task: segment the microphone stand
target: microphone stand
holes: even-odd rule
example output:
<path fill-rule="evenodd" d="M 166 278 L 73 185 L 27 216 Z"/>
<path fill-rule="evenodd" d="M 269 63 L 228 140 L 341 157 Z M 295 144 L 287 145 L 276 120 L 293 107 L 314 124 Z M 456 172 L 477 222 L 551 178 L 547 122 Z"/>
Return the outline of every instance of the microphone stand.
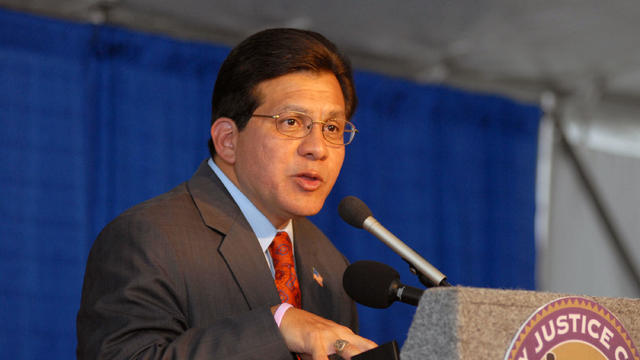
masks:
<path fill-rule="evenodd" d="M 448 287 L 453 286 L 448 282 L 446 277 L 441 280 L 439 284 L 434 285 L 432 281 L 431 281 L 423 274 L 417 271 L 417 269 L 408 261 L 406 259 L 402 258 L 408 264 L 410 272 L 417 276 L 419 280 L 424 286 L 428 288 L 431 287 Z"/>
<path fill-rule="evenodd" d="M 372 216 L 368 216 L 364 221 L 362 227 L 383 242 L 399 255 L 405 261 L 409 264 L 411 272 L 418 276 L 421 283 L 427 287 L 450 286 L 446 279 L 446 276 L 417 253 L 394 235 L 383 226 Z"/>

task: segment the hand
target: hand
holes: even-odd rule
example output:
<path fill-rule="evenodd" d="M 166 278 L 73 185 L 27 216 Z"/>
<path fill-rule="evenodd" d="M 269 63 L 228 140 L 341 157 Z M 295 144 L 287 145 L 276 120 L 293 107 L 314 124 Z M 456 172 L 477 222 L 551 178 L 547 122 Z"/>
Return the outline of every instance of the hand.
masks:
<path fill-rule="evenodd" d="M 301 309 L 291 308 L 286 311 L 280 326 L 280 330 L 290 351 L 301 354 L 303 359 L 323 360 L 327 360 L 329 355 L 336 353 L 334 345 L 338 339 L 346 340 L 348 343 L 338 355 L 347 360 L 353 356 L 378 346 L 374 342 L 354 334 L 349 328 Z"/>

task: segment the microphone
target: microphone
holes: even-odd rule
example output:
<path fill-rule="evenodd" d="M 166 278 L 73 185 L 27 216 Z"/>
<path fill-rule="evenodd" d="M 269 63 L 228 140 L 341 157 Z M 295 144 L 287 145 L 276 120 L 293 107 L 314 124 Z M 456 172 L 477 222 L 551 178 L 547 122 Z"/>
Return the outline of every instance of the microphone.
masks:
<path fill-rule="evenodd" d="M 340 216 L 344 221 L 353 226 L 359 228 L 363 228 L 375 236 L 403 258 L 417 274 L 421 282 L 427 287 L 434 286 L 450 286 L 445 275 L 427 261 L 381 225 L 373 216 L 371 211 L 366 204 L 356 197 L 352 196 L 346 196 L 339 204 L 338 211 Z"/>
<path fill-rule="evenodd" d="M 366 306 L 376 308 L 386 308 L 396 301 L 400 301 L 412 305 L 417 306 L 424 290 L 402 284 L 398 272 L 388 265 L 374 261 L 365 260 L 358 261 L 348 266 L 343 275 L 343 287 L 349 296 L 359 303 Z"/>

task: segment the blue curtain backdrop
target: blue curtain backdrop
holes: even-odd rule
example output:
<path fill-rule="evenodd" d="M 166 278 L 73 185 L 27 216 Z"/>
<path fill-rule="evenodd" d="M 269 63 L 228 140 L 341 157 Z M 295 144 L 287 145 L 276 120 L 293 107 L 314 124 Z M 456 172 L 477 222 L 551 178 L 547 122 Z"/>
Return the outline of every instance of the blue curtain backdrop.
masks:
<path fill-rule="evenodd" d="M 113 28 L 57 21 L 0 10 L 0 198 L 0 352 L 5 359 L 67 359 L 75 357 L 75 317 L 79 304 L 84 267 L 89 248 L 102 227 L 124 209 L 167 190 L 188 178 L 207 155 L 210 95 L 217 70 L 229 48 L 180 41 Z M 533 289 L 534 285 L 534 185 L 539 108 L 496 96 L 474 94 L 445 87 L 422 85 L 370 73 L 357 72 L 355 76 L 360 105 L 353 120 L 361 132 L 348 149 L 342 174 L 323 211 L 313 219 L 351 260 L 371 259 L 385 262 L 398 269 L 405 283 L 420 285 L 397 255 L 362 230 L 349 227 L 336 215 L 336 206 L 344 195 L 356 195 L 365 201 L 384 225 L 444 272 L 455 285 Z M 396 303 L 384 311 L 360 307 L 362 334 L 381 343 L 395 338 L 403 342 L 415 307 Z"/>

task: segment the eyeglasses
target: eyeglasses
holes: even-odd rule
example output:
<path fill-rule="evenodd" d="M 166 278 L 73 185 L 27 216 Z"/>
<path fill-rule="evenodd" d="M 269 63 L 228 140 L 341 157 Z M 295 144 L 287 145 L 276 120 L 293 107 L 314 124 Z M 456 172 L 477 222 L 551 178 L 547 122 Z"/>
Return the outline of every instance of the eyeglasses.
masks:
<path fill-rule="evenodd" d="M 314 121 L 308 114 L 293 111 L 289 111 L 284 113 L 273 115 L 267 115 L 253 114 L 252 117 L 257 117 L 270 118 L 274 119 L 277 131 L 282 134 L 294 138 L 304 138 L 310 134 L 314 123 L 322 124 L 322 133 L 325 140 L 330 143 L 336 145 L 347 145 L 351 143 L 358 131 L 353 124 L 345 119 L 331 119 L 324 121 Z"/>

